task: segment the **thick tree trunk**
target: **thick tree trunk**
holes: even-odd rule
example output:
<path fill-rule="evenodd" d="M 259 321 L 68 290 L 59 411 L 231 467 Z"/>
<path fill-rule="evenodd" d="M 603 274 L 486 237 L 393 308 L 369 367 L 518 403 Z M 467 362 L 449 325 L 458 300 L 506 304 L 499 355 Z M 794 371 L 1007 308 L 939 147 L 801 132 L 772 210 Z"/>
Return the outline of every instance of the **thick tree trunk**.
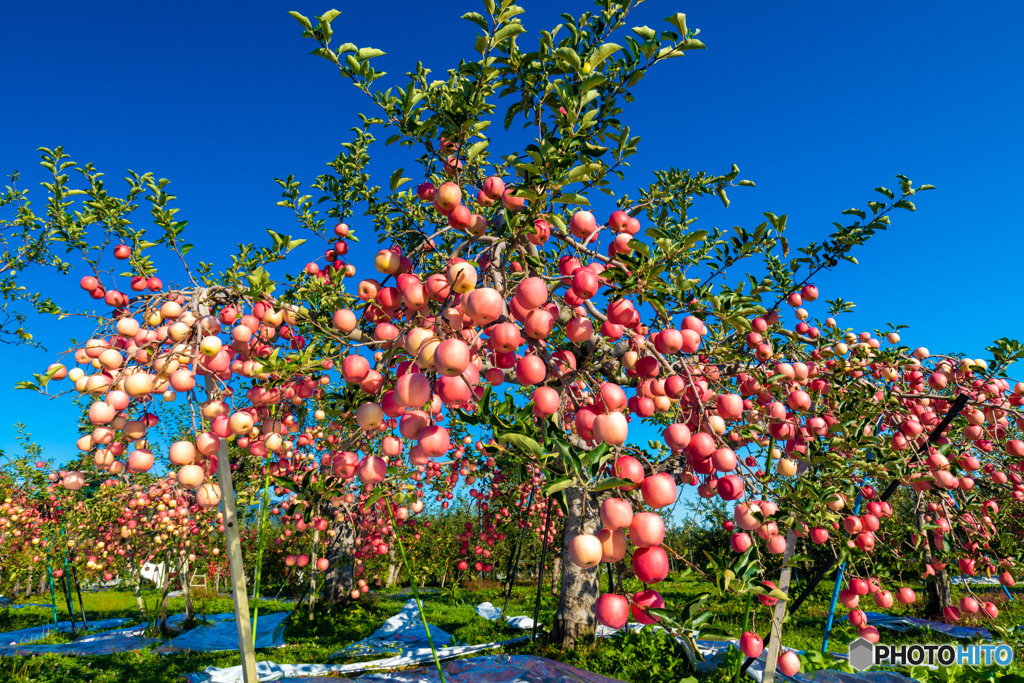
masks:
<path fill-rule="evenodd" d="M 549 641 L 564 648 L 571 648 L 577 640 L 593 640 L 596 624 L 594 604 L 599 594 L 599 568 L 581 569 L 571 562 L 569 555 L 569 542 L 575 535 L 596 533 L 599 522 L 599 511 L 596 499 L 592 499 L 585 490 L 575 487 L 565 489 L 565 498 L 568 510 L 565 522 L 561 556 L 562 570 L 560 600 Z"/>
<path fill-rule="evenodd" d="M 948 574 L 944 570 L 936 573 L 934 580 L 928 582 L 927 586 L 928 600 L 926 608 L 926 614 L 931 617 L 943 617 L 943 608 L 952 605 L 951 588 Z"/>
<path fill-rule="evenodd" d="M 943 618 L 943 608 L 952 605 L 951 588 L 947 571 L 937 571 L 933 579 L 926 582 L 927 599 L 926 610 L 926 616 L 934 618 Z M 919 533 L 924 535 L 926 540 L 925 547 L 926 561 L 931 562 L 933 558 L 933 541 L 932 534 L 922 530 L 926 508 L 922 497 L 919 497 L 915 515 L 916 526 Z"/>
<path fill-rule="evenodd" d="M 325 599 L 330 606 L 340 600 L 347 601 L 352 590 L 354 579 L 354 566 L 352 562 L 352 553 L 355 543 L 355 528 L 351 523 L 343 522 L 337 527 L 338 537 L 328 544 L 327 557 L 329 561 L 329 567 L 324 576 L 324 589 Z"/>
<path fill-rule="evenodd" d="M 557 553 L 553 560 L 550 575 L 551 587 L 549 592 L 553 595 L 557 595 L 560 593 L 561 581 L 561 568 L 562 570 L 561 554 Z"/>

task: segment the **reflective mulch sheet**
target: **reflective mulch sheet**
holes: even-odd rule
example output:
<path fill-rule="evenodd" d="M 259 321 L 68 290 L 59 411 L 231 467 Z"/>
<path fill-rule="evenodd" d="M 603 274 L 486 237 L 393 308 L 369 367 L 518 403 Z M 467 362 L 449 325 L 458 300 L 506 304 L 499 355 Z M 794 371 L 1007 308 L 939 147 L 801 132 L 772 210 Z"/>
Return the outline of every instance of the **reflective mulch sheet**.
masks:
<path fill-rule="evenodd" d="M 433 662 L 433 655 L 429 647 L 405 652 L 388 658 L 342 665 L 308 664 L 278 664 L 268 661 L 261 661 L 256 663 L 258 677 L 260 681 L 273 681 L 285 679 L 305 681 L 318 680 L 310 677 L 322 674 L 335 673 L 345 675 L 367 671 L 395 669 Z M 188 683 L 242 683 L 243 677 L 241 665 L 227 668 L 209 667 L 200 673 L 186 674 L 184 677 Z M 497 648 L 507 644 L 528 640 L 528 635 L 514 640 L 495 643 L 437 648 L 438 660 L 445 661 L 453 658 Z M 332 682 L 338 678 L 330 678 Z"/>
<path fill-rule="evenodd" d="M 0 646 L 5 648 L 31 642 L 45 637 L 54 631 L 67 632 L 72 632 L 72 623 L 68 621 L 61 621 L 56 624 L 50 623 L 44 625 L 17 630 L 4 633 L 0 633 Z M 125 618 L 89 622 L 89 630 L 97 630 L 113 628 L 127 623 L 132 620 Z M 79 621 L 75 621 L 75 627 L 80 630 L 83 624 Z"/>
<path fill-rule="evenodd" d="M 269 661 L 257 662 L 257 670 L 260 680 L 279 680 L 286 677 L 306 677 L 299 680 L 310 681 L 308 677 L 331 673 L 349 674 L 378 670 L 388 670 L 431 663 L 434 657 L 415 600 L 409 600 L 399 613 L 386 620 L 383 625 L 367 638 L 347 646 L 330 657 L 360 657 L 370 655 L 389 655 L 380 659 L 344 664 L 277 664 Z M 505 641 L 470 645 L 456 643 L 452 636 L 435 625 L 430 625 L 430 631 L 437 649 L 438 658 L 443 661 L 491 650 L 528 640 L 529 635 Z M 233 683 L 242 681 L 242 668 L 237 666 L 225 668 L 209 667 L 200 673 L 186 674 L 185 679 L 191 683 Z"/>
<path fill-rule="evenodd" d="M 893 672 L 884 671 L 850 674 L 832 670 L 822 670 L 815 672 L 813 679 L 815 683 L 916 683 L 916 680 Z"/>
<path fill-rule="evenodd" d="M 53 607 L 49 604 L 43 603 L 24 603 L 26 604 L 15 605 L 11 604 L 7 605 L 0 605 L 0 607 L 4 607 L 10 609 L 21 609 L 31 607 L 49 608 Z"/>
<path fill-rule="evenodd" d="M 617 679 L 613 679 L 545 658 L 525 655 L 490 655 L 454 661 L 443 665 L 445 680 L 454 683 L 619 683 Z M 353 680 L 361 683 L 441 683 L 436 668 L 427 667 L 408 671 L 369 674 Z M 301 683 L 302 679 L 298 679 L 295 683 Z"/>
<path fill-rule="evenodd" d="M 385 621 L 383 625 L 369 637 L 345 647 L 330 657 L 355 657 L 386 654 L 391 656 L 375 660 L 332 666 L 331 671 L 349 674 L 358 672 L 414 666 L 433 661 L 433 655 L 415 599 L 408 601 L 399 613 Z M 469 645 L 458 643 L 456 639 L 436 625 L 428 625 L 439 659 L 443 661 L 502 647 L 511 644 L 527 640 L 528 636 L 498 642 Z"/>
<path fill-rule="evenodd" d="M 874 612 L 866 612 L 869 625 L 880 628 L 884 628 L 904 633 L 916 629 L 929 629 L 959 639 L 969 639 L 980 637 L 987 640 L 991 640 L 991 633 L 986 628 L 960 626 L 915 618 L 893 616 Z"/>
<path fill-rule="evenodd" d="M 621 683 L 616 680 L 548 659 L 534 656 L 506 655 L 486 655 L 442 664 L 446 682 L 452 683 Z M 417 669 L 369 674 L 348 680 L 360 683 L 441 683 L 436 668 L 432 666 Z M 337 683 L 337 678 L 316 677 L 312 678 L 264 678 L 260 676 L 261 681 L 279 680 L 283 683 Z"/>
<path fill-rule="evenodd" d="M 409 599 L 397 615 L 387 619 L 381 627 L 367 638 L 352 644 L 333 654 L 331 658 L 342 656 L 354 657 L 381 654 L 392 654 L 430 647 L 430 643 L 415 599 Z M 430 634 L 436 647 L 457 645 L 452 636 L 436 625 L 430 625 Z"/>
<path fill-rule="evenodd" d="M 161 654 L 186 651 L 199 651 L 208 652 L 238 650 L 237 625 L 233 614 L 223 614 L 216 617 L 228 617 L 215 623 L 198 626 L 177 636 L 166 643 L 153 650 Z M 255 645 L 256 649 L 284 646 L 285 621 L 288 616 L 287 612 L 258 615 Z"/>
<path fill-rule="evenodd" d="M 42 654 L 53 654 L 83 656 L 107 655 L 139 650 L 164 641 L 160 638 L 149 638 L 130 635 L 123 632 L 107 632 L 84 637 L 68 643 L 56 644 L 22 645 L 11 648 L 0 648 L 0 655 L 7 656 L 28 656 Z"/>
<path fill-rule="evenodd" d="M 478 605 L 475 609 L 477 615 L 491 621 L 497 621 L 501 616 L 501 610 L 489 602 L 485 602 Z M 506 615 L 505 619 L 509 626 L 513 628 L 522 630 L 533 629 L 534 625 L 533 619 L 528 616 L 510 616 Z"/>

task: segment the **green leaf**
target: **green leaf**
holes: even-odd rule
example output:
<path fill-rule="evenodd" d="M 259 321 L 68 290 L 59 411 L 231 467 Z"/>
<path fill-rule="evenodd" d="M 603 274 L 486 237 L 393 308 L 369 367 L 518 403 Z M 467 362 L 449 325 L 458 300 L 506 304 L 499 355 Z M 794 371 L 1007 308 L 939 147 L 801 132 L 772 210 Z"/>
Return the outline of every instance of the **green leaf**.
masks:
<path fill-rule="evenodd" d="M 329 45 L 331 39 L 333 35 L 333 31 L 330 25 L 330 20 L 326 19 L 326 15 L 320 17 L 319 22 L 321 33 L 324 43 Z"/>
<path fill-rule="evenodd" d="M 401 185 L 411 180 L 412 178 L 402 177 L 403 168 L 397 168 L 392 174 L 390 178 L 390 187 L 392 192 L 396 191 Z"/>
<path fill-rule="evenodd" d="M 299 493 L 300 490 L 297 485 L 292 479 L 278 476 L 271 476 L 277 486 L 284 488 L 294 493 Z"/>
<path fill-rule="evenodd" d="M 290 11 L 289 14 L 299 22 L 302 26 L 308 30 L 312 30 L 312 25 L 309 19 L 301 14 L 295 11 Z"/>
<path fill-rule="evenodd" d="M 486 54 L 488 46 L 487 37 L 482 35 L 480 35 L 475 38 L 474 45 L 474 49 L 482 56 Z"/>
<path fill-rule="evenodd" d="M 574 479 L 570 477 L 564 477 L 555 480 L 546 485 L 543 489 L 543 494 L 546 496 L 550 496 L 572 486 L 574 483 Z"/>
<path fill-rule="evenodd" d="M 333 51 L 326 47 L 322 47 L 314 50 L 309 54 L 320 56 L 332 62 L 337 61 L 337 57 Z"/>
<path fill-rule="evenodd" d="M 682 37 L 686 38 L 688 31 L 686 21 L 686 15 L 683 13 L 676 13 L 665 18 L 664 20 L 670 23 L 676 27 Z"/>
<path fill-rule="evenodd" d="M 606 443 L 602 443 L 586 453 L 585 460 L 587 464 L 592 465 L 601 461 L 604 457 L 611 449 L 610 445 Z"/>
<path fill-rule="evenodd" d="M 866 212 L 855 208 L 853 208 L 842 211 L 842 214 L 847 215 L 855 215 L 864 220 L 866 217 Z"/>
<path fill-rule="evenodd" d="M 488 31 L 489 27 L 486 18 L 480 14 L 475 12 L 468 12 L 461 17 L 461 18 L 472 22 L 480 26 L 484 31 Z"/>
<path fill-rule="evenodd" d="M 582 81 L 579 87 L 580 93 L 585 93 L 606 81 L 606 77 L 601 73 L 593 73 Z M 592 110 L 592 111 L 595 116 L 598 110 Z M 592 112 L 588 112 L 589 115 Z"/>
<path fill-rule="evenodd" d="M 640 27 L 635 27 L 631 30 L 646 41 L 652 40 L 656 37 L 656 32 L 652 29 L 646 26 Z"/>
<path fill-rule="evenodd" d="M 62 368 L 60 366 L 56 366 L 46 372 L 45 376 L 41 376 L 37 375 L 41 387 L 45 387 L 56 373 Z"/>
<path fill-rule="evenodd" d="M 467 163 L 469 162 L 489 145 L 489 140 L 482 140 L 475 143 L 467 150 L 466 159 Z"/>
<path fill-rule="evenodd" d="M 494 34 L 493 43 L 494 47 L 498 45 L 506 39 L 520 34 L 526 32 L 525 27 L 518 23 L 512 23 L 504 26 Z"/>
<path fill-rule="evenodd" d="M 600 480 L 595 487 L 595 491 L 601 491 L 633 485 L 633 482 L 618 478 L 611 477 Z"/>
<path fill-rule="evenodd" d="M 551 202 L 560 203 L 572 203 L 590 207 L 590 201 L 585 197 L 581 195 L 571 193 L 569 194 L 565 194 L 552 198 Z"/>
<path fill-rule="evenodd" d="M 554 50 L 553 55 L 573 67 L 576 71 L 580 71 L 582 68 L 582 62 L 575 50 L 569 47 L 561 47 Z"/>
<path fill-rule="evenodd" d="M 362 48 L 357 51 L 355 57 L 361 62 L 378 56 L 382 56 L 386 54 L 384 51 L 373 48 Z"/>
<path fill-rule="evenodd" d="M 364 509 L 371 507 L 373 505 L 385 495 L 385 490 L 383 486 L 378 485 L 373 493 L 369 497 L 364 505 Z"/>
<path fill-rule="evenodd" d="M 905 199 L 895 202 L 894 207 L 901 208 L 911 211 L 916 211 L 916 206 L 911 202 Z"/>
<path fill-rule="evenodd" d="M 725 189 L 722 185 L 715 189 L 715 194 L 719 197 L 723 204 L 725 208 L 728 208 L 730 201 L 727 196 Z"/>
<path fill-rule="evenodd" d="M 683 627 L 674 619 L 675 614 L 663 608 L 646 607 L 646 610 L 649 614 L 656 617 L 667 626 L 678 629 Z"/>
<path fill-rule="evenodd" d="M 497 437 L 498 442 L 504 444 L 510 444 L 522 450 L 527 451 L 538 457 L 544 453 L 536 440 L 524 435 L 515 433 L 506 433 Z"/>
<path fill-rule="evenodd" d="M 650 258 L 650 249 L 647 244 L 635 239 L 630 239 L 627 244 L 630 248 L 640 252 L 644 254 L 648 258 Z"/>
<path fill-rule="evenodd" d="M 621 46 L 613 43 L 605 43 L 598 47 L 590 56 L 587 62 L 592 69 L 596 69 L 610 56 L 623 48 Z"/>

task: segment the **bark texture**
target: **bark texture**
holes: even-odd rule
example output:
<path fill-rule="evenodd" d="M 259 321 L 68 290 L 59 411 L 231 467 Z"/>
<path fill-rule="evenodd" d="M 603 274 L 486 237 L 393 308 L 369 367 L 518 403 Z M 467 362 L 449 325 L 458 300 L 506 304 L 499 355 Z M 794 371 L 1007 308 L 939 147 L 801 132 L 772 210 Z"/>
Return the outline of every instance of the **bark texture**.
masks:
<path fill-rule="evenodd" d="M 943 617 L 943 608 L 952 605 L 951 587 L 947 571 L 937 571 L 934 577 L 926 583 L 927 598 L 926 617 Z M 925 548 L 925 554 L 927 562 L 931 562 L 933 558 L 933 537 L 931 533 L 922 530 L 925 520 L 926 509 L 923 498 L 919 497 L 915 515 L 916 526 L 919 533 L 924 535 L 926 539 Z"/>
<path fill-rule="evenodd" d="M 593 640 L 596 624 L 594 604 L 600 593 L 598 568 L 582 569 L 571 562 L 569 555 L 569 542 L 575 535 L 596 533 L 600 520 L 597 502 L 584 489 L 572 487 L 565 490 L 565 498 L 568 510 L 565 521 L 561 558 L 562 571 L 559 607 L 555 615 L 550 641 L 564 648 L 571 648 L 577 640 Z"/>
<path fill-rule="evenodd" d="M 328 604 L 332 605 L 339 601 L 344 602 L 348 600 L 354 584 L 354 575 L 353 554 L 355 543 L 355 527 L 351 523 L 341 522 L 336 528 L 339 535 L 328 545 L 327 556 L 329 567 L 324 576 L 324 597 Z"/>

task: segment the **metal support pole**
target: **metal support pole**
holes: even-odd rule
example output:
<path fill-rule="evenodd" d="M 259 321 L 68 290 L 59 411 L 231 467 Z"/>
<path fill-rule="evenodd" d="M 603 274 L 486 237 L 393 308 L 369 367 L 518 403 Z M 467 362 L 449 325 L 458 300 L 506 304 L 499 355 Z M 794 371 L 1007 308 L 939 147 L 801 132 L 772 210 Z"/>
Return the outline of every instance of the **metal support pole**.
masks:
<path fill-rule="evenodd" d="M 53 621 L 55 628 L 58 623 L 58 618 L 55 597 L 55 593 L 52 573 L 52 569 L 48 563 L 47 569 L 48 573 L 51 598 L 51 603 L 53 615 Z"/>
<path fill-rule="evenodd" d="M 827 652 L 839 595 L 841 589 L 843 576 L 845 568 L 845 562 L 841 564 L 836 576 L 834 588 L 826 623 L 822 646 L 822 652 Z M 855 501 L 854 516 L 858 515 L 862 502 L 862 495 L 859 491 Z"/>

